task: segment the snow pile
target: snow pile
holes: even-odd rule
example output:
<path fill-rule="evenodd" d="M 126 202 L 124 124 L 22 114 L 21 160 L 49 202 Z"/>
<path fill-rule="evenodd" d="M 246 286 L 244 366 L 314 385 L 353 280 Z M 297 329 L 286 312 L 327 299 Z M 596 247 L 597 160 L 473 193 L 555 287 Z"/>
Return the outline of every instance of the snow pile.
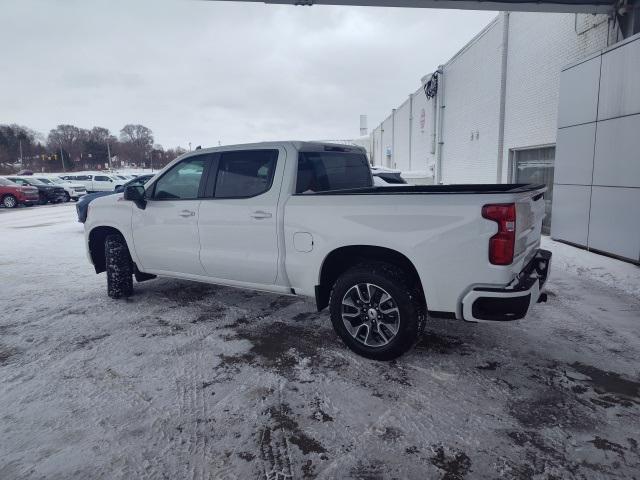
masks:
<path fill-rule="evenodd" d="M 561 270 L 583 276 L 587 276 L 596 281 L 600 282 L 634 296 L 640 297 L 640 267 L 636 265 L 584 250 L 543 237 L 542 242 L 542 247 L 553 251 L 552 266 L 551 271 Z"/>

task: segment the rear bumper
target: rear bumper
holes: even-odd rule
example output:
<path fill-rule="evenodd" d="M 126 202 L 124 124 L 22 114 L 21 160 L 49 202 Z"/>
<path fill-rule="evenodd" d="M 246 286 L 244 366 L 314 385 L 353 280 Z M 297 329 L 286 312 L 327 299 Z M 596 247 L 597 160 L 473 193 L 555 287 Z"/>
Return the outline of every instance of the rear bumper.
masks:
<path fill-rule="evenodd" d="M 525 267 L 511 284 L 503 288 L 477 287 L 471 290 L 462 300 L 462 314 L 464 320 L 473 322 L 484 321 L 510 321 L 524 318 L 531 307 L 538 301 L 542 289 L 547 280 L 550 268 L 552 253 L 546 250 L 539 249 L 534 257 Z"/>

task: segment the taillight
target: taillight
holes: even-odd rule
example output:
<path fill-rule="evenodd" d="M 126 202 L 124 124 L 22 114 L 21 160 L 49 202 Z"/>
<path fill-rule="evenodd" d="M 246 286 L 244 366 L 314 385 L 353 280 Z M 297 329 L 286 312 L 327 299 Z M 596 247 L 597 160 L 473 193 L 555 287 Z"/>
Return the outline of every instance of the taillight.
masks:
<path fill-rule="evenodd" d="M 496 265 L 508 265 L 513 262 L 516 230 L 516 208 L 514 203 L 510 204 L 491 204 L 483 206 L 482 211 L 482 216 L 487 219 L 494 221 L 498 224 L 498 232 L 489 239 L 489 262 Z"/>

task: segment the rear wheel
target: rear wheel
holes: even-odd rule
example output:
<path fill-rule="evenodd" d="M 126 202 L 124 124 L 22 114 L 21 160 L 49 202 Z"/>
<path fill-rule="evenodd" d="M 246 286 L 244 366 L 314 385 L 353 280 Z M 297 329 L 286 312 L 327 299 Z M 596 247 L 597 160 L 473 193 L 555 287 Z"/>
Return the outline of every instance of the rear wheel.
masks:
<path fill-rule="evenodd" d="M 64 201 L 65 203 L 69 202 L 71 198 L 68 192 L 65 192 L 65 196 Z"/>
<path fill-rule="evenodd" d="M 106 267 L 108 296 L 114 299 L 131 296 L 133 292 L 133 264 L 125 240 L 121 235 L 114 234 L 106 237 L 105 244 L 105 253 Z"/>
<path fill-rule="evenodd" d="M 424 325 L 425 317 L 425 310 L 418 286 L 412 280 L 403 270 L 393 265 L 380 262 L 367 262 L 350 269 L 338 278 L 331 292 L 330 309 L 332 323 L 336 332 L 351 350 L 365 357 L 377 360 L 391 360 L 402 355 L 415 344 Z"/>
<path fill-rule="evenodd" d="M 2 203 L 4 207 L 9 208 L 13 208 L 17 207 L 18 203 L 16 197 L 10 194 L 7 195 L 2 198 Z"/>

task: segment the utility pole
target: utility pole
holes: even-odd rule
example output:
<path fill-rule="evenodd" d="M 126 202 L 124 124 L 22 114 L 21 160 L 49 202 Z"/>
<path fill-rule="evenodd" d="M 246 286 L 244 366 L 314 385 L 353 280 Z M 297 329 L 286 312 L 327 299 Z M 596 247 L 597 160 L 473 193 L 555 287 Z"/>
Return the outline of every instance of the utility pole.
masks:
<path fill-rule="evenodd" d="M 108 162 L 109 168 L 111 171 L 112 167 L 112 163 L 110 151 L 110 147 L 108 141 L 106 142 L 108 154 Z"/>
<path fill-rule="evenodd" d="M 60 143 L 60 148 L 61 160 L 63 172 L 66 172 L 66 168 L 65 168 L 63 152 L 62 146 Z"/>
<path fill-rule="evenodd" d="M 19 144 L 20 162 L 20 168 L 22 171 L 23 167 L 23 157 L 22 142 L 23 141 L 19 140 Z"/>

